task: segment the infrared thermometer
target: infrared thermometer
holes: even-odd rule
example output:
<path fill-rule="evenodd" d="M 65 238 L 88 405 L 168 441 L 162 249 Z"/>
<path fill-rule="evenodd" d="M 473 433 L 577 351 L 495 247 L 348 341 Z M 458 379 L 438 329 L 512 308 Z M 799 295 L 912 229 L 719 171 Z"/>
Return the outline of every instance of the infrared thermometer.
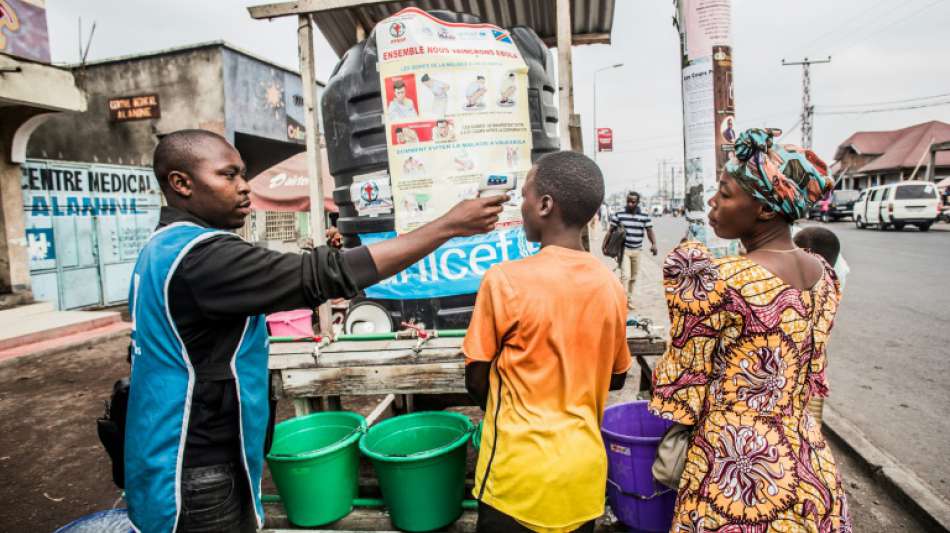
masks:
<path fill-rule="evenodd" d="M 481 177 L 479 185 L 479 197 L 486 197 L 502 195 L 508 193 L 516 188 L 516 177 L 511 174 L 486 174 Z"/>

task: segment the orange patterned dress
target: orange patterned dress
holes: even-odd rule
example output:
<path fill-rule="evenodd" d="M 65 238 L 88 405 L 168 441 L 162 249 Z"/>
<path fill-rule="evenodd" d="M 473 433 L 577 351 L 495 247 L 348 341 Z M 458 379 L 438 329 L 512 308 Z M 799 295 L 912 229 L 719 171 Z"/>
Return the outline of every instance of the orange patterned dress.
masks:
<path fill-rule="evenodd" d="M 695 428 L 680 486 L 671 532 L 742 533 L 852 532 L 846 498 L 832 455 L 806 405 L 813 394 L 825 396 L 825 347 L 841 296 L 833 270 L 826 264 L 824 277 L 810 290 L 796 290 L 752 260 L 738 255 L 715 260 L 700 243 L 687 242 L 674 249 L 664 263 L 664 285 L 671 321 L 671 346 L 653 371 L 654 390 L 650 408 L 654 414 Z"/>

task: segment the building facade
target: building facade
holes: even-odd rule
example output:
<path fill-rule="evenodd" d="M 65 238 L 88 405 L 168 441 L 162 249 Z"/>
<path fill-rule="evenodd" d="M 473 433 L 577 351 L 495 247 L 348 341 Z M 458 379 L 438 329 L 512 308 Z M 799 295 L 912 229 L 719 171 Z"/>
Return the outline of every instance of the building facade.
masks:
<path fill-rule="evenodd" d="M 938 121 L 931 121 L 896 130 L 865 132 L 856 132 L 838 146 L 832 168 L 839 189 L 862 190 L 869 187 L 912 179 L 919 180 L 926 179 L 931 145 L 950 141 L 950 124 Z M 937 152 L 934 179 L 938 181 L 950 175 L 950 152 Z"/>
<path fill-rule="evenodd" d="M 163 198 L 151 167 L 154 148 L 163 135 L 182 129 L 205 129 L 221 134 L 241 152 L 251 178 L 305 150 L 302 84 L 299 74 L 219 41 L 150 53 L 98 61 L 70 69 L 89 101 L 86 112 L 53 117 L 36 129 L 27 147 L 27 160 L 20 175 L 25 232 L 29 246 L 29 270 L 36 298 L 55 302 L 61 310 L 115 304 L 127 301 L 129 280 L 139 251 L 156 225 Z M 295 213 L 255 213 L 240 232 L 247 239 L 275 248 L 295 249 L 308 219 Z"/>
<path fill-rule="evenodd" d="M 86 107 L 85 97 L 76 85 L 72 72 L 49 65 L 49 44 L 44 3 L 35 1 L 9 0 L 0 14 L 0 137 L 0 309 L 30 302 L 33 298 L 29 265 L 30 247 L 26 236 L 23 197 L 21 190 L 22 165 L 26 162 L 28 143 L 37 129 L 52 117 L 65 113 L 82 112 Z"/>

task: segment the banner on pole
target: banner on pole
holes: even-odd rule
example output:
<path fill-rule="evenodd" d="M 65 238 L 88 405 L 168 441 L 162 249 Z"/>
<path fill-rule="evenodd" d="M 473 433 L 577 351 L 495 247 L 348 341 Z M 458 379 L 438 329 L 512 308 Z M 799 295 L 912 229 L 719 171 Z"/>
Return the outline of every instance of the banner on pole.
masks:
<path fill-rule="evenodd" d="M 376 31 L 390 173 L 393 191 L 396 233 L 408 232 L 439 217 L 459 201 L 477 196 L 481 189 L 500 182 L 512 184 L 522 181 L 530 168 L 532 143 L 528 99 L 528 67 L 508 31 L 489 24 L 465 24 L 444 22 L 417 8 L 407 8 L 380 23 Z M 519 193 L 516 186 L 501 218 L 500 228 L 520 225 Z"/>
<path fill-rule="evenodd" d="M 685 3 L 683 13 L 685 18 L 686 40 L 687 54 L 690 61 L 711 56 L 713 47 L 722 45 L 727 46 L 731 44 L 731 0 L 681 0 Z"/>
<path fill-rule="evenodd" d="M 613 133 L 611 128 L 597 128 L 597 148 L 598 152 L 612 152 L 613 144 Z"/>

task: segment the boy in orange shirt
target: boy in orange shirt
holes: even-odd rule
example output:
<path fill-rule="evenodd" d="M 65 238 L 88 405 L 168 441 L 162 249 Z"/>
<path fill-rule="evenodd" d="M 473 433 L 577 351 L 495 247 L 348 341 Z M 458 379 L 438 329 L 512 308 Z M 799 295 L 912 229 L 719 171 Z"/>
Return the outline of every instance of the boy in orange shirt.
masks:
<path fill-rule="evenodd" d="M 543 246 L 536 256 L 493 266 L 484 276 L 464 345 L 467 390 L 486 411 L 473 495 L 479 500 L 478 533 L 593 531 L 594 521 L 604 511 L 607 459 L 599 428 L 609 391 L 622 388 L 631 360 L 626 341 L 626 293 L 608 268 L 581 247 L 581 230 L 599 209 L 604 195 L 603 176 L 595 163 L 580 153 L 564 151 L 543 156 L 530 171 L 522 189 L 524 229 L 528 239 Z"/>

